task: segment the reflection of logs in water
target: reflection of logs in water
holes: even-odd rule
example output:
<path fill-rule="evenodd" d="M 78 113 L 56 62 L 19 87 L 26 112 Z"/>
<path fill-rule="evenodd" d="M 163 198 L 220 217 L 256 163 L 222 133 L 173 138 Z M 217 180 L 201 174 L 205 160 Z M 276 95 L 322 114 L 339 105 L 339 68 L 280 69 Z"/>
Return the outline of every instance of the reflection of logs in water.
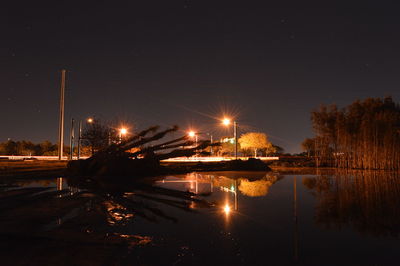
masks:
<path fill-rule="evenodd" d="M 317 201 L 315 212 L 316 223 L 328 228 L 334 228 L 338 229 L 345 225 L 350 225 L 360 232 L 375 235 L 389 235 L 398 236 L 400 229 L 400 184 L 399 173 L 370 171 L 340 171 L 331 176 L 320 175 L 315 178 L 303 178 L 303 184 L 314 192 Z"/>

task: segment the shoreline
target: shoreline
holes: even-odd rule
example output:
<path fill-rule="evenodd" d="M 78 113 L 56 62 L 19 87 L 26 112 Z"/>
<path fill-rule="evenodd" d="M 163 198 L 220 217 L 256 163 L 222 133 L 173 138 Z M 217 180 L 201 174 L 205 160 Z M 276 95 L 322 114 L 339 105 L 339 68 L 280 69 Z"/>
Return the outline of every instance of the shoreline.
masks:
<path fill-rule="evenodd" d="M 68 161 L 56 161 L 53 160 L 49 161 L 0 161 L 0 178 L 32 179 L 41 178 L 39 179 L 53 178 L 62 176 L 66 176 L 67 165 Z M 190 172 L 213 172 L 236 171 L 253 171 L 251 170 L 230 170 L 222 167 L 216 162 L 167 162 L 160 165 L 171 167 L 172 172 L 166 174 L 182 174 Z M 294 173 L 292 174 L 318 174 L 319 171 L 367 171 L 396 171 L 394 170 L 373 170 L 351 169 L 341 169 L 329 167 L 300 167 L 296 166 L 292 167 L 288 166 L 281 166 L 267 165 L 272 169 L 268 171 L 286 174 Z"/>

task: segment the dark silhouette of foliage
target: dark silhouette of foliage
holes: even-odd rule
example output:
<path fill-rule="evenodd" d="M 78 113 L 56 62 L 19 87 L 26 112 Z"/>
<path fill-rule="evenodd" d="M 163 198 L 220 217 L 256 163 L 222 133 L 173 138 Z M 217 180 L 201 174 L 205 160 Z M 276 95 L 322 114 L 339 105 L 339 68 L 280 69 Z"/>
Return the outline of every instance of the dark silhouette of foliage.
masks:
<path fill-rule="evenodd" d="M 72 175 L 93 176 L 152 176 L 164 173 L 164 169 L 160 164 L 160 160 L 177 157 L 192 156 L 196 154 L 209 154 L 201 151 L 210 146 L 216 146 L 220 144 L 216 143 L 212 144 L 207 140 L 199 141 L 195 147 L 194 142 L 188 139 L 187 135 L 174 139 L 159 143 L 158 141 L 163 138 L 169 133 L 177 131 L 177 126 L 158 132 L 159 126 L 154 126 L 140 132 L 119 143 L 113 143 L 105 148 L 97 152 L 87 160 L 73 161 L 69 163 L 68 167 Z"/>
<path fill-rule="evenodd" d="M 0 155 L 19 155 L 32 156 L 51 155 L 55 155 L 57 151 L 57 145 L 53 144 L 49 141 L 45 141 L 41 143 L 35 144 L 30 141 L 24 141 L 26 140 L 18 141 L 9 140 L 0 144 Z"/>
<path fill-rule="evenodd" d="M 85 146 L 89 146 L 91 150 L 92 155 L 97 151 L 102 149 L 106 147 L 111 143 L 112 139 L 111 139 L 114 134 L 112 134 L 111 129 L 111 128 L 104 124 L 100 121 L 96 119 L 92 121 L 94 122 L 88 123 L 86 124 L 82 132 L 82 144 Z"/>
<path fill-rule="evenodd" d="M 310 138 L 306 138 L 302 143 L 301 145 L 303 150 L 305 151 L 308 157 L 316 155 L 315 154 L 315 139 Z"/>
<path fill-rule="evenodd" d="M 303 183 L 307 188 L 311 190 L 316 199 L 315 222 L 320 225 L 326 228 L 342 228 L 347 225 L 353 226 L 359 233 L 380 236 L 385 235 L 398 236 L 400 232 L 400 193 L 400 186 L 398 172 L 376 171 L 340 170 L 332 175 L 320 175 L 315 178 L 309 177 L 303 179 Z"/>
<path fill-rule="evenodd" d="M 322 106 L 317 110 L 313 112 L 311 118 L 316 135 L 314 139 L 315 157 L 317 166 L 333 166 L 343 168 L 370 169 L 400 169 L 400 108 L 398 104 L 394 103 L 391 97 L 381 99 L 369 98 L 363 101 L 356 101 L 350 105 L 340 110 L 335 105 L 327 106 Z"/>

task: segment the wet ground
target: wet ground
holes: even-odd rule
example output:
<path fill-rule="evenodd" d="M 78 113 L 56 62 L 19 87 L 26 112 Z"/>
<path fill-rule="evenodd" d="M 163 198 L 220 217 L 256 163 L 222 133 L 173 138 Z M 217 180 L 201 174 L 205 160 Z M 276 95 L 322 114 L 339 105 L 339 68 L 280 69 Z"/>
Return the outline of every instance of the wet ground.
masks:
<path fill-rule="evenodd" d="M 347 172 L 326 171 L 318 172 L 309 170 L 305 172 L 229 172 L 197 173 L 157 178 L 141 185 L 112 187 L 106 185 L 80 184 L 63 178 L 19 180 L 3 178 L 0 187 L 0 265 L 233 265 L 397 265 L 400 258 L 400 248 L 398 236 L 400 229 L 400 181 L 398 173 L 357 171 Z"/>

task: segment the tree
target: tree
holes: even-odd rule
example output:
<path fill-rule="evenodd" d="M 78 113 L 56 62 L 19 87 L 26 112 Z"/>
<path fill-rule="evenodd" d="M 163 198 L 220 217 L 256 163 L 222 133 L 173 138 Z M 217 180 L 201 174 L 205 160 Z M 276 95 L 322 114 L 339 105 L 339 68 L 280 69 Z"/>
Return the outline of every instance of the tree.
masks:
<path fill-rule="evenodd" d="M 254 155 L 256 158 L 257 154 L 257 151 L 260 149 L 272 150 L 273 148 L 272 144 L 268 141 L 267 136 L 266 134 L 257 132 L 251 132 L 244 134 L 240 137 L 238 141 L 242 150 L 243 148 L 244 150 L 249 149 L 254 150 Z"/>
<path fill-rule="evenodd" d="M 85 128 L 83 129 L 82 136 L 82 144 L 90 147 L 92 155 L 96 151 L 97 151 L 106 147 L 110 144 L 111 140 L 111 136 L 113 135 L 110 128 L 98 120 L 94 120 L 92 123 L 86 124 Z"/>
<path fill-rule="evenodd" d="M 338 109 L 335 105 L 327 106 L 322 106 L 317 110 L 313 111 L 311 115 L 314 130 L 316 135 L 314 139 L 315 147 L 314 155 L 317 166 L 333 166 L 341 168 L 372 169 L 382 169 L 395 170 L 400 169 L 400 108 L 399 104 L 394 103 L 391 97 L 387 97 L 383 99 L 375 98 L 369 98 L 363 101 L 357 100 L 350 105 L 342 109 Z"/>
<path fill-rule="evenodd" d="M 311 155 L 314 155 L 315 151 L 315 139 L 310 138 L 306 138 L 302 143 L 301 145 L 303 150 L 304 151 L 306 152 L 308 157 Z"/>
<path fill-rule="evenodd" d="M 1 148 L 3 156 L 4 155 L 17 155 L 17 150 L 18 144 L 12 140 L 8 140 L 7 142 L 3 143 L 2 144 L 2 148 Z"/>
<path fill-rule="evenodd" d="M 268 152 L 270 151 L 266 150 L 266 156 L 269 153 L 275 153 L 276 155 L 280 155 L 284 153 L 285 150 L 283 150 L 285 149 L 277 145 L 272 144 L 273 150 L 274 151 Z"/>
<path fill-rule="evenodd" d="M 40 149 L 40 154 L 36 154 L 39 155 L 57 155 L 58 151 L 58 145 L 54 144 L 53 144 L 49 141 L 46 140 L 39 144 Z"/>
<path fill-rule="evenodd" d="M 48 141 L 43 142 L 38 144 L 35 144 L 30 141 L 23 140 L 19 141 L 9 140 L 0 144 L 0 155 L 27 155 L 31 156 L 52 155 L 57 155 L 58 146 Z"/>

